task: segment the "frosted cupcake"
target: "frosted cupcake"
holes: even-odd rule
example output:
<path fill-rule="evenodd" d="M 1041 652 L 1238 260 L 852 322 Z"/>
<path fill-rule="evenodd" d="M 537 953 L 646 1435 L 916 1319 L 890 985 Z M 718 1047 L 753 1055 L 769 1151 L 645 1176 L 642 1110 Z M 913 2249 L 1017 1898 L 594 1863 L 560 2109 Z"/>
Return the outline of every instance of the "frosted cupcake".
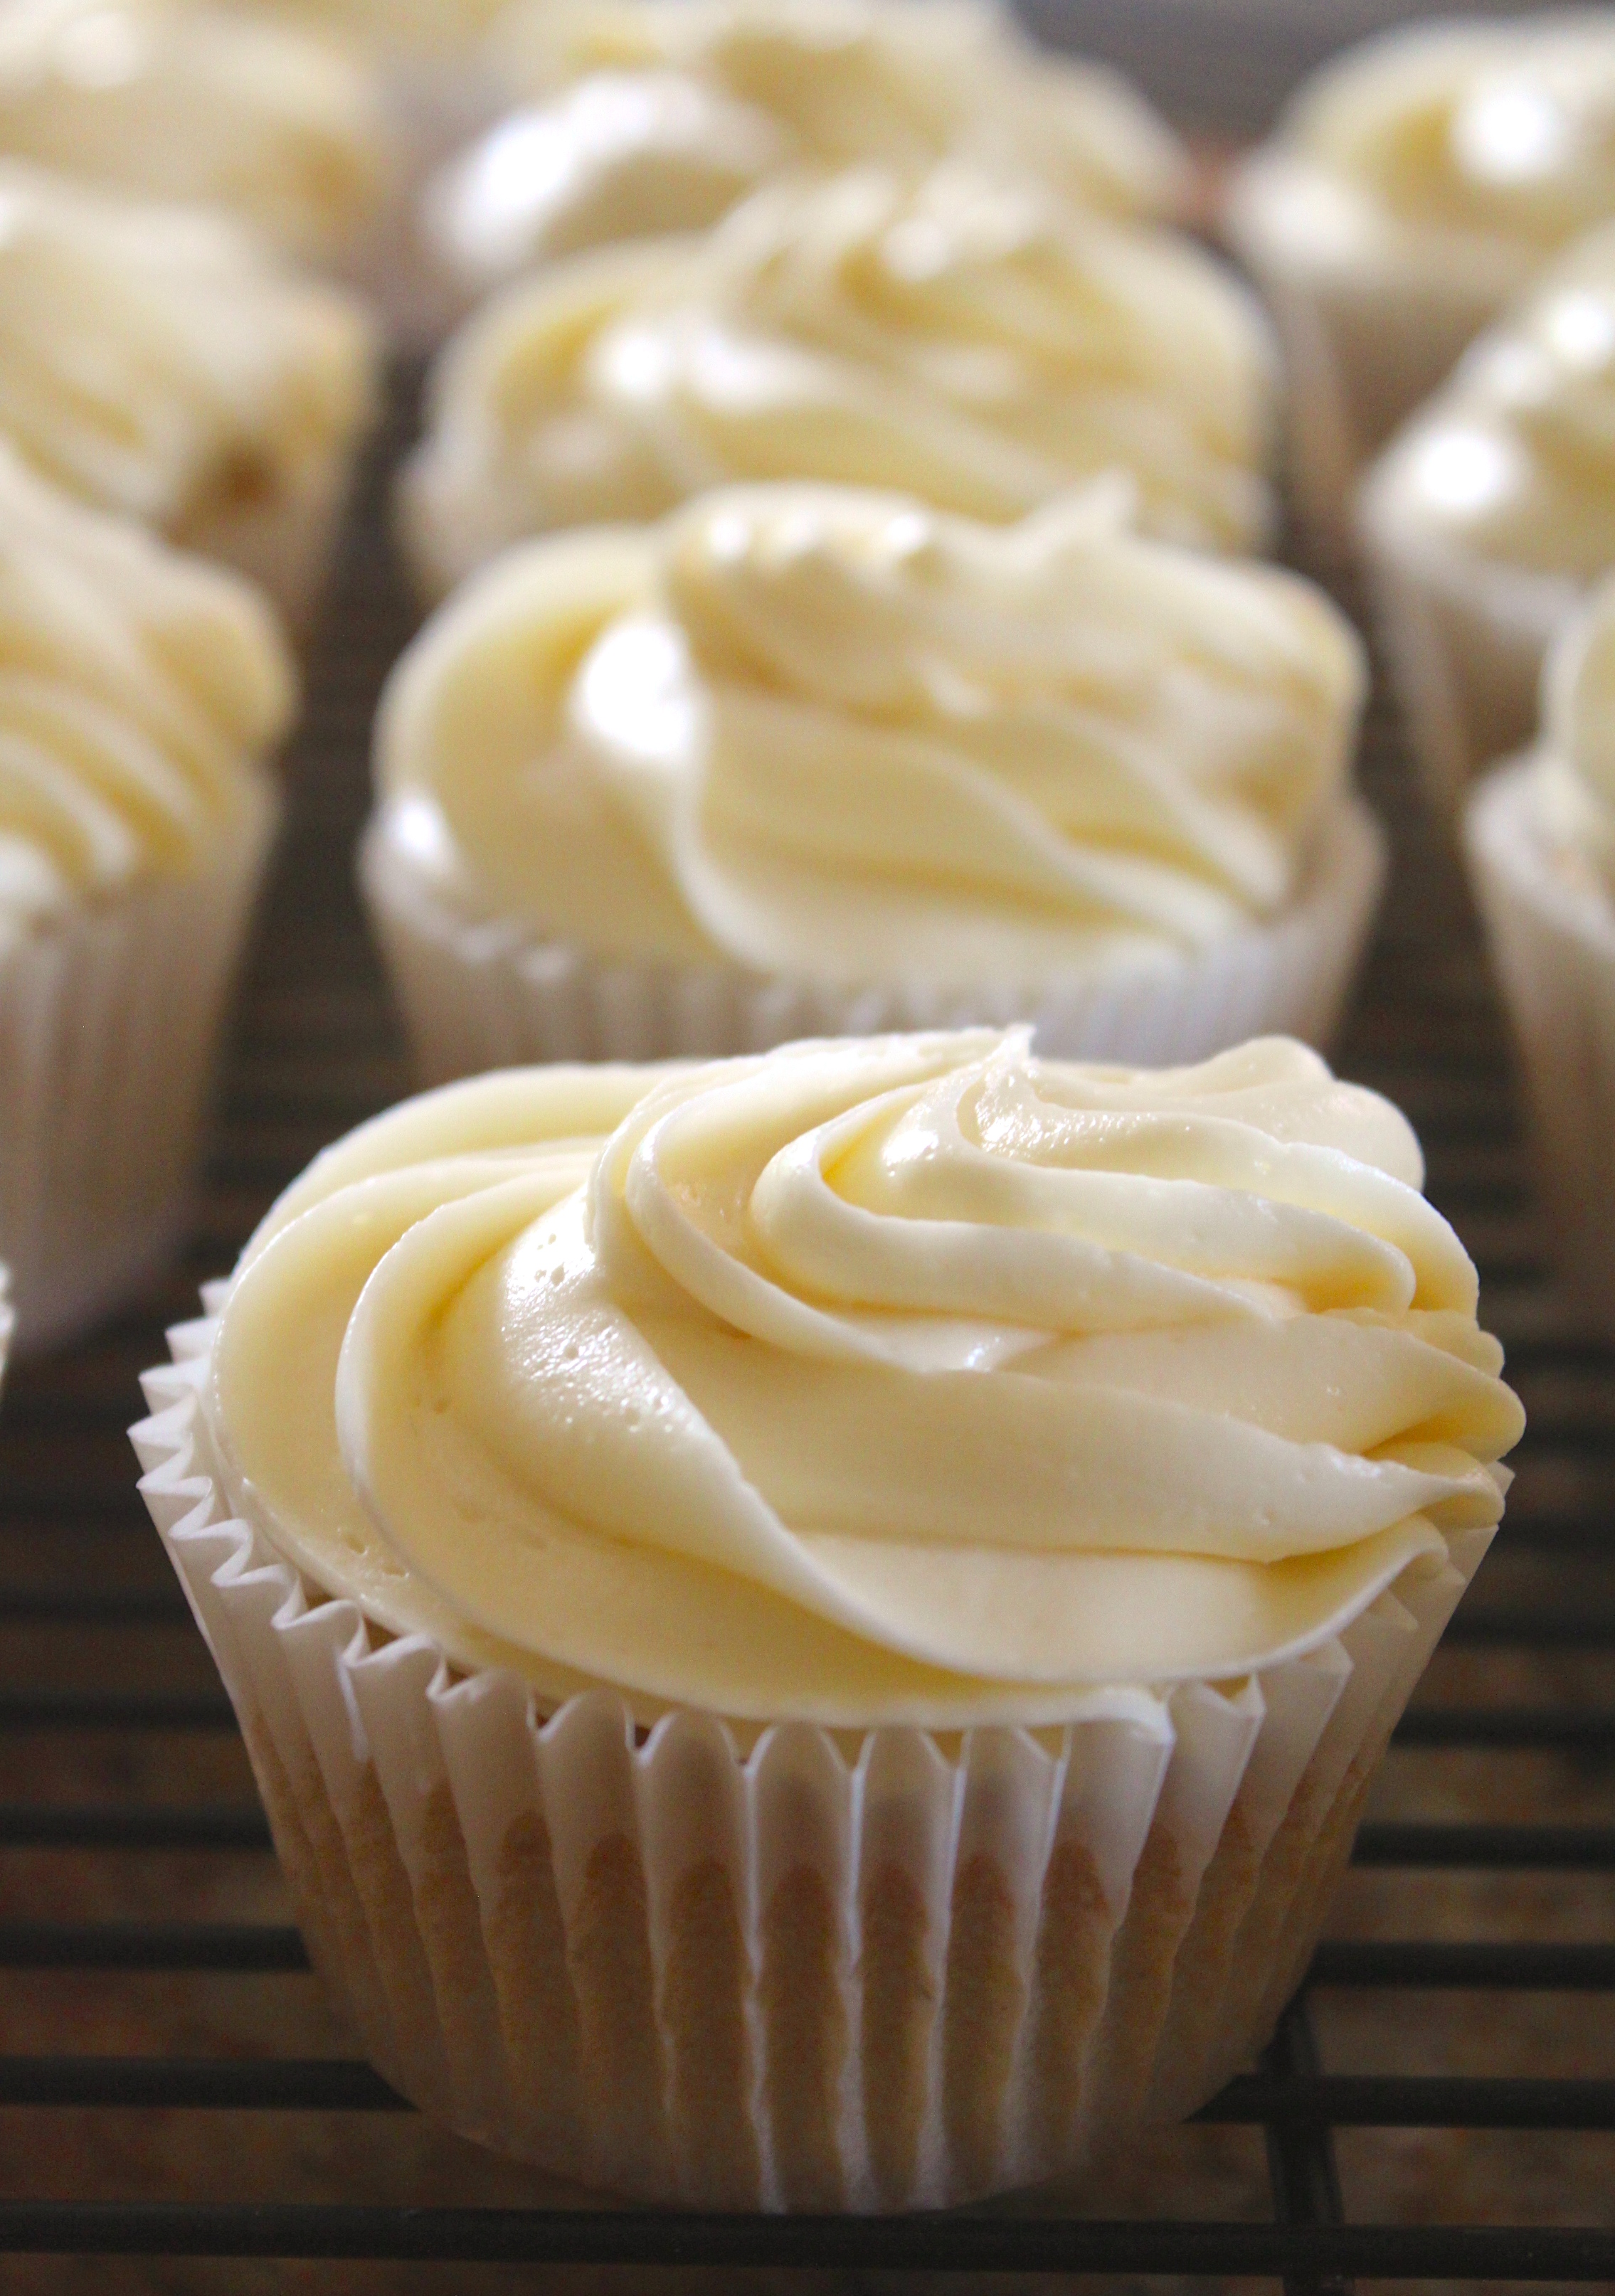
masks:
<path fill-rule="evenodd" d="M 1387 643 L 1418 755 L 1439 803 L 1454 804 L 1476 769 L 1526 743 L 1535 728 L 1538 685 L 1548 644 L 1615 556 L 1615 227 L 1581 242 L 1502 323 L 1471 348 L 1446 387 L 1408 424 L 1375 466 L 1364 488 L 1358 513 Z"/>
<path fill-rule="evenodd" d="M 91 505 L 141 521 L 183 546 L 227 562 L 263 585 L 295 627 L 306 625 L 318 594 L 354 457 L 375 405 L 375 344 L 362 308 L 353 298 L 287 270 L 245 229 L 219 213 L 114 198 L 21 163 L 0 163 L 0 434 L 43 475 Z"/>
<path fill-rule="evenodd" d="M 510 540 L 550 528 L 655 516 L 705 488 L 737 480 L 804 478 L 902 488 L 944 508 L 997 521 L 1016 520 L 1074 482 L 1116 466 L 1133 476 L 1145 526 L 1174 540 L 1236 551 L 1256 545 L 1272 517 L 1265 472 L 1273 402 L 1273 364 L 1262 320 L 1241 290 L 1187 242 L 1083 217 L 1033 186 L 948 166 L 914 185 L 877 168 L 764 190 L 704 239 L 627 247 L 577 258 L 493 299 L 449 345 L 433 381 L 428 438 L 408 468 L 402 502 L 405 537 L 424 586 L 439 594 Z"/>
<path fill-rule="evenodd" d="M 143 1489 L 234 1699 L 315 1959 L 386 2078 L 466 2136 L 617 2191 L 711 2207 L 885 2210 L 949 2204 L 1063 2172 L 1201 2103 L 1261 2046 L 1311 1953 L 1380 1751 L 1496 1523 L 1520 1423 L 1462 1243 L 1421 1195 L 1418 1143 L 1396 1111 L 1281 1039 L 1165 1073 L 1034 1062 L 1021 1036 L 985 1033 L 803 1045 L 696 1070 L 510 1071 L 408 1103 L 326 1152 L 276 1208 L 147 1392 Z"/>
<path fill-rule="evenodd" d="M 1290 371 L 1294 474 L 1304 512 L 1334 535 L 1346 524 L 1356 472 L 1446 373 L 1465 344 L 1568 242 L 1615 212 L 1615 22 L 1604 10 L 1492 23 L 1451 22 L 1389 33 L 1324 68 L 1295 98 L 1271 143 L 1235 177 L 1225 219 L 1230 240 L 1263 286 L 1278 323 Z"/>
<path fill-rule="evenodd" d="M 523 1061 L 738 1052 L 798 1035 L 1030 1017 L 1046 1051 L 1186 1060 L 1270 1027 L 1328 1037 L 1371 920 L 1381 868 L 1379 832 L 1348 787 L 1364 672 L 1356 638 L 1319 591 L 1277 570 L 1225 563 L 1135 536 L 1117 488 L 1095 488 L 1005 531 L 934 512 L 910 498 L 849 488 L 782 486 L 717 491 L 655 528 L 584 530 L 512 551 L 443 608 L 395 670 L 377 723 L 377 811 L 363 849 L 362 880 L 427 1077 Z"/>
<path fill-rule="evenodd" d="M 426 198 L 427 229 L 448 273 L 468 299 L 539 262 L 606 242 L 710 226 L 762 182 L 788 169 L 831 170 L 869 160 L 916 176 L 950 157 L 966 156 L 1032 173 L 1078 204 L 1120 219 L 1169 217 L 1187 205 L 1187 158 L 1165 126 L 1116 74 L 1036 49 L 1002 12 L 971 0 L 692 0 L 674 10 L 655 0 L 541 0 L 504 16 L 489 40 L 493 74 L 527 100 L 439 175 Z"/>
<path fill-rule="evenodd" d="M 1605 1339 L 1615 1338 L 1615 1238 L 1609 1212 L 1615 1186 L 1615 581 L 1606 581 L 1553 649 L 1544 683 L 1542 737 L 1537 747 L 1482 782 L 1471 798 L 1463 826 L 1471 879 L 1520 1057 L 1538 1168 L 1559 1274 L 1582 1324 Z"/>
<path fill-rule="evenodd" d="M 324 268 L 351 272 L 360 264 L 392 186 L 388 131 L 371 76 L 345 51 L 301 29 L 183 0 L 9 0 L 0 24 L 0 152 L 154 200 L 208 202 L 227 208 L 266 234 L 285 253 Z"/>
<path fill-rule="evenodd" d="M 220 1021 L 268 846 L 276 808 L 265 761 L 285 731 L 293 701 L 293 673 L 268 610 L 246 584 L 56 493 L 0 447 L 0 1259 L 9 1263 L 21 1346 L 67 1338 L 121 1301 L 167 1256 L 184 1226 Z"/>

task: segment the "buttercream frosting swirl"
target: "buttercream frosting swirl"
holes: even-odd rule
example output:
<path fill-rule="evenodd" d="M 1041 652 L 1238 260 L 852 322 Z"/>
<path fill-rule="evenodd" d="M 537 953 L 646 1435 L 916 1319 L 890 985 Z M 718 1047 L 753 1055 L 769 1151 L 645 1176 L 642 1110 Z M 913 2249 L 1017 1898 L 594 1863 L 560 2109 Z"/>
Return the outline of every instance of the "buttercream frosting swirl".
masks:
<path fill-rule="evenodd" d="M 1188 242 L 1076 215 L 1033 187 L 949 165 L 912 185 L 878 168 L 764 189 L 701 241 L 639 245 L 576 258 L 493 299 L 451 344 L 434 381 L 431 436 L 413 465 L 405 503 L 418 559 L 447 581 L 520 535 L 556 526 L 655 515 L 705 488 L 738 480 L 795 477 L 901 488 L 946 508 L 1000 522 L 1021 516 L 1070 484 L 1117 466 L 1135 480 L 1143 524 L 1174 539 L 1235 549 L 1262 534 L 1271 508 L 1264 477 L 1273 381 L 1268 335 L 1245 292 Z"/>
<path fill-rule="evenodd" d="M 295 256 L 326 263 L 347 255 L 377 216 L 391 173 L 389 137 L 379 101 L 367 73 L 339 48 L 303 29 L 180 0 L 9 0 L 0 13 L 0 152 L 153 199 L 216 202 L 239 213 Z"/>
<path fill-rule="evenodd" d="M 373 332 L 357 299 L 292 272 L 231 217 L 207 210 L 114 198 L 21 162 L 0 162 L 0 434 L 50 479 L 93 504 L 161 526 L 183 541 L 188 523 L 237 503 L 259 504 L 297 491 L 309 469 L 322 469 L 358 434 L 374 403 L 375 350 Z"/>
<path fill-rule="evenodd" d="M 717 491 L 650 529 L 597 530 L 540 541 L 502 561 L 445 608 L 398 670 L 379 719 L 378 777 L 391 835 L 460 902 L 606 955 L 727 964 L 850 988 L 910 979 L 968 989 L 985 979 L 1019 987 L 1099 964 L 1164 961 L 1282 909 L 1293 897 L 1320 824 L 1343 799 L 1364 680 L 1360 645 L 1323 594 L 1279 570 L 1215 561 L 1132 534 L 1118 488 L 1084 491 L 1008 529 L 987 528 L 885 493 L 784 485 Z"/>
<path fill-rule="evenodd" d="M 1448 545 L 1510 565 L 1582 583 L 1592 579 L 1615 559 L 1615 226 L 1592 234 L 1552 268 L 1512 311 L 1471 346 L 1448 381 L 1389 448 L 1372 485 L 1395 513 Z"/>
<path fill-rule="evenodd" d="M 47 924 L 86 903 L 116 897 L 150 876 L 189 873 L 260 800 L 261 762 L 286 729 L 295 698 L 294 673 L 268 609 L 244 581 L 174 551 L 136 528 L 84 509 L 37 479 L 0 445 L 0 942 Z"/>
<path fill-rule="evenodd" d="M 654 0 L 542 1 L 502 19 L 490 42 L 497 70 L 530 101 L 441 176 L 430 200 L 435 235 L 457 271 L 482 286 L 537 260 L 613 240 L 710 225 L 758 183 L 786 168 L 831 169 L 869 160 L 916 175 L 954 155 L 1034 173 L 1062 195 L 1118 218 L 1168 215 L 1183 204 L 1187 161 L 1168 131 L 1125 83 L 1102 68 L 1034 50 L 1003 12 L 963 0 L 690 0 L 672 10 Z"/>
<path fill-rule="evenodd" d="M 1452 1230 L 1421 1196 L 1418 1144 L 1397 1112 L 1288 1040 L 1257 1041 L 1196 1069 L 1152 1072 L 1037 1062 L 1018 1031 L 804 1044 L 694 1069 L 509 1071 L 412 1102 L 320 1159 L 269 1217 L 236 1272 L 206 1368 L 206 1415 L 223 1480 L 317 1586 L 355 1596 L 388 1627 L 435 1634 L 462 1664 L 510 1663 L 554 1699 L 591 1681 L 619 1688 L 645 1719 L 672 1702 L 754 1720 L 796 1718 L 842 1726 L 1058 1721 L 1088 1685 L 1239 1676 L 1323 1641 L 1452 1529 L 1496 1522 L 1522 1415 L 1476 1317 L 1476 1273 Z"/>
<path fill-rule="evenodd" d="M 1587 10 L 1501 23 L 1454 22 L 1392 33 L 1354 50 L 1310 80 L 1281 121 L 1273 149 L 1313 177 L 1291 185 L 1322 246 L 1342 259 L 1365 258 L 1463 275 L 1506 297 L 1559 247 L 1615 212 L 1615 27 L 1606 12 Z"/>

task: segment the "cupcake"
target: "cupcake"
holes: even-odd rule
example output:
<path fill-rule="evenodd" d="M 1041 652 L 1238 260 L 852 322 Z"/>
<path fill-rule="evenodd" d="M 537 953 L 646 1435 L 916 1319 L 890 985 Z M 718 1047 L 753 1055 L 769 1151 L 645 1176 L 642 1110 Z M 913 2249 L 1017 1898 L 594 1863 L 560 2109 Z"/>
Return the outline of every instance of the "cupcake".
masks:
<path fill-rule="evenodd" d="M 424 588 L 437 595 L 509 541 L 556 527 L 654 517 L 706 488 L 733 480 L 803 478 L 899 488 L 968 516 L 1008 523 L 1096 472 L 1120 466 L 1135 479 L 1145 526 L 1174 540 L 1234 551 L 1254 547 L 1269 529 L 1273 507 L 1264 475 L 1273 399 L 1273 365 L 1262 321 L 1240 289 L 1189 242 L 1081 216 L 1034 184 L 949 164 L 914 184 L 876 167 L 764 189 L 705 237 L 626 246 L 575 258 L 493 299 L 451 342 L 433 378 L 428 437 L 407 469 L 402 501 L 404 536 Z"/>
<path fill-rule="evenodd" d="M 247 229 L 220 213 L 111 196 L 21 162 L 0 162 L 0 435 L 45 478 L 95 507 L 138 520 L 181 546 L 224 560 L 263 585 L 295 627 L 305 627 L 317 600 L 355 455 L 375 407 L 375 343 L 361 306 L 343 291 L 301 277 L 271 257 Z"/>
<path fill-rule="evenodd" d="M 1548 644 L 1615 556 L 1615 226 L 1579 242 L 1505 319 L 1472 346 L 1444 389 L 1413 418 L 1372 469 L 1361 493 L 1359 522 L 1389 655 L 1418 757 L 1438 803 L 1451 808 L 1479 767 L 1524 745 L 1535 731 L 1538 685 Z"/>
<path fill-rule="evenodd" d="M 814 1042 L 696 1068 L 531 1070 L 484 1077 L 404 1105 L 326 1152 L 278 1204 L 148 1390 L 142 1488 L 235 1704 L 313 1957 L 386 2079 L 466 2136 L 622 2193 L 719 2209 L 891 2210 L 954 2203 L 1064 2172 L 1204 2101 L 1262 2046 L 1311 1952 L 1386 1739 L 1496 1526 L 1521 1415 L 1476 1315 L 1475 1268 L 1421 1189 L 1419 1146 L 1397 1111 L 1283 1039 L 1158 1073 L 1034 1061 L 1022 1031 Z"/>
<path fill-rule="evenodd" d="M 1291 441 L 1296 487 L 1304 514 L 1332 537 L 1347 524 L 1356 472 L 1445 375 L 1463 348 L 1568 242 L 1615 212 L 1615 18 L 1593 10 L 1496 23 L 1453 21 L 1390 32 L 1323 68 L 1297 95 L 1271 141 L 1235 176 L 1226 211 L 1227 236 L 1268 295 L 1290 367 Z"/>
<path fill-rule="evenodd" d="M 286 653 L 265 605 L 245 583 L 58 494 L 0 447 L 0 1259 L 10 1265 L 20 1344 L 38 1347 L 79 1331 L 129 1295 L 172 1249 L 184 1226 L 221 1019 L 277 810 L 265 762 L 287 726 L 295 693 Z"/>
<path fill-rule="evenodd" d="M 324 269 L 353 272 L 378 226 L 391 184 L 388 132 L 372 78 L 344 49 L 294 28 L 183 0 L 8 0 L 0 33 L 0 152 L 150 199 L 219 204 L 263 233 L 283 252 Z"/>
<path fill-rule="evenodd" d="M 426 201 L 428 235 L 467 300 L 540 262 L 607 242 L 709 226 L 763 182 L 788 169 L 829 171 L 869 160 L 916 176 L 952 156 L 1026 170 L 1082 206 L 1122 220 L 1171 217 L 1188 205 L 1188 159 L 1168 130 L 1118 75 L 1036 49 L 1004 14 L 975 0 L 693 0 L 672 9 L 655 0 L 541 0 L 502 17 L 489 41 L 491 74 L 524 100 L 434 180 Z"/>
<path fill-rule="evenodd" d="M 1609 1211 L 1615 1184 L 1615 580 L 1608 580 L 1554 645 L 1544 682 L 1542 737 L 1537 747 L 1480 782 L 1466 808 L 1464 837 L 1471 877 L 1520 1060 L 1528 1112 L 1557 1268 L 1578 1322 L 1603 1339 L 1615 1339 L 1615 1239 Z"/>
<path fill-rule="evenodd" d="M 801 1035 L 1031 1018 L 1045 1052 L 1191 1060 L 1263 1028 L 1328 1037 L 1371 921 L 1381 871 L 1380 837 L 1348 782 L 1364 674 L 1355 636 L 1318 590 L 1278 569 L 1227 563 L 1131 532 L 1123 488 L 1104 483 L 1001 530 L 889 494 L 798 484 L 717 490 L 654 527 L 586 529 L 515 549 L 454 597 L 406 653 L 384 695 L 376 736 L 377 805 L 360 873 L 424 1074 L 433 1079 L 517 1062 L 737 1053 Z"/>

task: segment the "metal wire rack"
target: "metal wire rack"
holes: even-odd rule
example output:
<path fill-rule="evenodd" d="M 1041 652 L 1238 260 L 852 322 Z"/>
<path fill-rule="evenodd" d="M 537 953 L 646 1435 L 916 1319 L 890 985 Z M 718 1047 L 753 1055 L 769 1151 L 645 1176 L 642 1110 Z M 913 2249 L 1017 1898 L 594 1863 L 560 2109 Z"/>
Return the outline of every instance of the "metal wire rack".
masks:
<path fill-rule="evenodd" d="M 1615 1630 L 1615 1363 L 1562 1337 L 1537 1250 L 1503 1045 L 1454 865 L 1415 804 L 1384 704 L 1371 718 L 1365 780 L 1397 839 L 1394 893 L 1340 1065 L 1396 1095 L 1427 1140 L 1432 1192 L 1482 1260 L 1487 1319 L 1504 1332 L 1533 1419 L 1505 1530 L 1402 1729 L 1337 1921 L 1265 2062 L 1146 2161 L 1123 2196 L 1050 2194 L 960 2215 L 884 2220 L 683 2217 L 594 2204 L 433 2136 L 322 2020 L 226 1703 L 136 1499 L 123 1430 L 138 1409 L 135 1373 L 161 1354 L 161 1324 L 191 1312 L 195 1280 L 225 1268 L 262 1208 L 319 1145 L 408 1086 L 395 1029 L 361 928 L 350 876 L 374 693 L 410 622 L 381 533 L 382 478 L 407 414 L 405 392 L 358 508 L 310 677 L 310 710 L 292 761 L 292 820 L 245 994 L 215 1157 L 188 1261 L 144 1315 L 62 1359 L 18 1370 L 0 1413 L 0 2244 L 31 2289 L 92 2284 L 50 2277 L 49 2258 L 96 2257 L 96 2289 L 237 2286 L 228 2265 L 176 2278 L 176 2258 L 343 2259 L 320 2284 L 392 2288 L 385 2262 L 683 2266 L 816 2268 L 835 2289 L 864 2287 L 866 2273 L 1166 2276 L 1199 2289 L 1277 2276 L 1292 2291 L 1340 2291 L 1349 2280 L 1615 2283 L 1615 1706 L 1606 1683 Z"/>

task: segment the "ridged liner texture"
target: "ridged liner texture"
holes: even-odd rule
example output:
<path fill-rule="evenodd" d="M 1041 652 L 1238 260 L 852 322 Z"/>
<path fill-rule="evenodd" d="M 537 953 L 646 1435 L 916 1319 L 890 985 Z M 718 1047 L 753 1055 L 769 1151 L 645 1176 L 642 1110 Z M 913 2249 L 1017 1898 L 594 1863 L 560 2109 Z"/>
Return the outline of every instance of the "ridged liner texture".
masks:
<path fill-rule="evenodd" d="M 1561 865 L 1540 824 L 1534 785 L 1536 760 L 1528 755 L 1488 776 L 1473 793 L 1464 821 L 1465 857 L 1520 1060 L 1537 1167 L 1561 1282 L 1583 1327 L 1605 1339 L 1615 1338 L 1615 904 Z"/>
<path fill-rule="evenodd" d="M 478 922 L 454 910 L 424 878 L 379 814 L 361 845 L 360 882 L 424 1080 L 433 1083 L 492 1068 L 546 1062 L 730 1056 L 802 1038 L 1034 1021 L 1037 1049 L 1046 1056 L 1169 1065 L 1196 1062 L 1254 1036 L 1281 1031 L 1326 1047 L 1339 1021 L 1377 909 L 1385 868 L 1384 836 L 1366 807 L 1350 800 L 1327 826 L 1302 898 L 1273 925 L 1248 930 L 1205 952 L 1159 966 L 1088 970 L 1029 991 L 986 983 L 974 993 L 901 985 L 855 991 L 724 969 L 597 961 L 578 947 L 544 943 L 519 922 Z"/>
<path fill-rule="evenodd" d="M 169 1334 L 176 1362 L 146 1375 L 151 1417 L 132 1431 L 146 1501 L 234 1702 L 313 1958 L 378 2069 L 418 2105 L 466 2136 L 597 2186 L 696 2207 L 832 2211 L 944 2206 L 1041 2180 L 1125 2146 L 1141 2123 L 1191 2112 L 1262 2045 L 1308 1961 L 1388 1737 L 1490 1537 L 1454 1538 L 1449 1562 L 1413 1566 L 1336 1640 L 1257 1679 L 1092 1692 L 1062 1729 L 834 1734 L 798 1724 L 737 1733 L 707 1714 L 675 1712 L 642 1734 L 614 1693 L 592 1691 L 546 1716 L 512 1675 L 461 1671 L 425 1636 L 391 1638 L 282 1561 L 260 1528 L 225 1514 L 199 1398 L 217 1324 L 205 1319 Z"/>
<path fill-rule="evenodd" d="M 1435 544 L 1398 511 L 1393 488 L 1371 480 L 1363 491 L 1358 522 L 1374 616 L 1426 793 L 1439 816 L 1451 821 L 1482 768 L 1519 750 L 1537 732 L 1541 671 L 1552 640 L 1575 612 L 1583 593 L 1571 579 L 1488 562 Z"/>
<path fill-rule="evenodd" d="M 116 1308 L 173 1252 L 187 1221 L 224 1017 L 278 816 L 278 800 L 260 775 L 238 830 L 193 876 L 157 879 L 0 947 L 0 1258 L 9 1264 L 20 1351 L 62 1342 Z"/>

